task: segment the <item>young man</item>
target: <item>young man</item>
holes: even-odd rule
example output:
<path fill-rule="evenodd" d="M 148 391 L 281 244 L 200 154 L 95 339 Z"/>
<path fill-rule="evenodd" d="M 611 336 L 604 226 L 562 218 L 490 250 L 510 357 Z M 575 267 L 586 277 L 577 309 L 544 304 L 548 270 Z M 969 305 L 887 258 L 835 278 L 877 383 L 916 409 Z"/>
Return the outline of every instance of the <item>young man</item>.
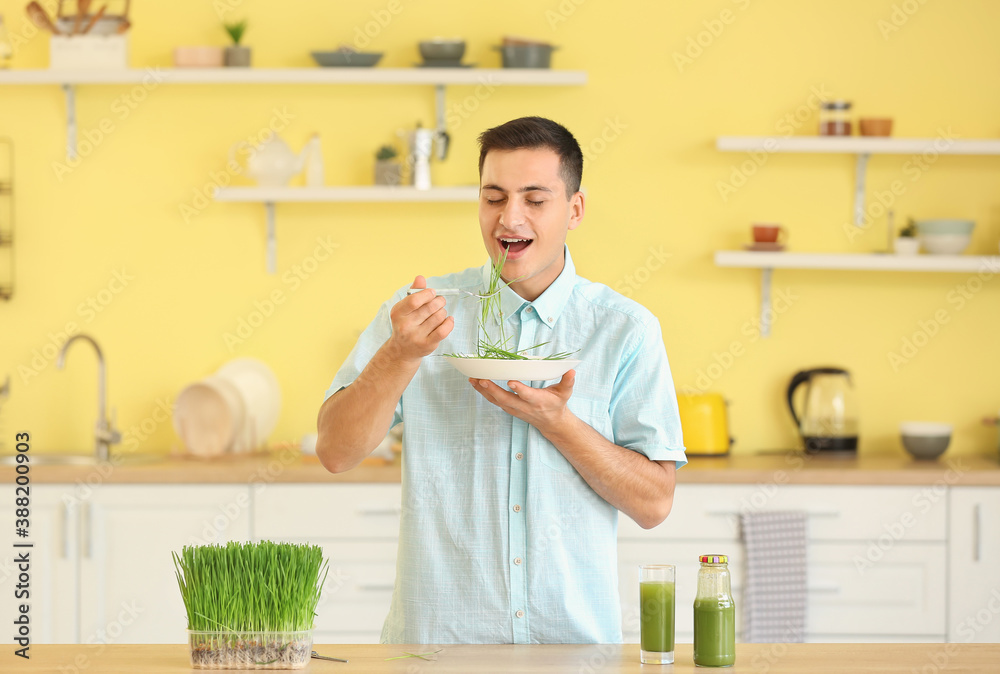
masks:
<path fill-rule="evenodd" d="M 402 513 L 395 590 L 381 640 L 387 643 L 610 643 L 621 642 L 616 537 L 619 509 L 647 529 L 665 520 L 672 506 L 675 468 L 686 463 L 674 390 L 658 321 L 648 310 L 607 288 L 578 277 L 564 240 L 583 221 L 582 154 L 577 141 L 562 125 L 530 116 L 509 122 L 481 134 L 479 220 L 486 250 L 493 261 L 507 251 L 502 277 L 511 283 L 500 296 L 506 331 L 521 349 L 546 341 L 545 353 L 574 351 L 582 363 L 553 384 L 468 380 L 437 354 L 477 352 L 479 303 L 471 298 L 446 301 L 431 288 L 458 288 L 482 293 L 492 265 L 429 279 L 417 276 L 411 288 L 424 289 L 408 296 L 404 287 L 382 306 L 335 377 L 319 414 L 317 454 L 330 472 L 348 471 L 369 454 L 393 425 L 404 421 Z"/>

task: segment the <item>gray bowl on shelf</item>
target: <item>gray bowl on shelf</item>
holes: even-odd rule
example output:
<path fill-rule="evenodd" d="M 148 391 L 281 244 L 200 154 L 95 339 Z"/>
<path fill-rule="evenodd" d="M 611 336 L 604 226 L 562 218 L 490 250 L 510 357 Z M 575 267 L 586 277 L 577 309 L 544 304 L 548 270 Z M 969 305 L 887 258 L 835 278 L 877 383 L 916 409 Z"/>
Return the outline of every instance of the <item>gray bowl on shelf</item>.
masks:
<path fill-rule="evenodd" d="M 936 459 L 946 451 L 950 443 L 953 428 L 949 424 L 925 422 L 905 422 L 900 425 L 901 440 L 905 450 L 916 459 L 927 460 Z"/>
<path fill-rule="evenodd" d="M 318 51 L 310 52 L 313 58 L 319 66 L 326 67 L 371 67 L 377 64 L 383 55 L 383 53 L 374 53 L 356 52 L 345 50 L 325 51 L 327 52 Z"/>
<path fill-rule="evenodd" d="M 422 41 L 418 44 L 421 57 L 428 63 L 436 61 L 461 61 L 466 49 L 466 43 L 464 40 L 450 39 L 433 39 L 435 40 Z"/>
<path fill-rule="evenodd" d="M 501 52 L 503 68 L 531 68 L 546 69 L 551 67 L 551 53 L 558 48 L 552 45 L 534 44 L 526 45 L 506 45 L 494 46 L 495 49 Z"/>

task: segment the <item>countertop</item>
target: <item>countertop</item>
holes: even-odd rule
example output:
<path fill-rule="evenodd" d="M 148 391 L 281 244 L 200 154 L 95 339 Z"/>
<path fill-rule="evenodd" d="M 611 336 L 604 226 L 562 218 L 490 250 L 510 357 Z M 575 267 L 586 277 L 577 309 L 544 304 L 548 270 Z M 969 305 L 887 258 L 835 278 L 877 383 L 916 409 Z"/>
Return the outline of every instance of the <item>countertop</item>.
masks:
<path fill-rule="evenodd" d="M 313 647 L 321 654 L 347 658 L 348 664 L 313 659 L 307 668 L 298 671 L 317 673 L 338 672 L 432 672 L 436 674 L 483 672 L 605 674 L 662 672 L 672 674 L 702 674 L 713 670 L 694 667 L 690 644 L 677 644 L 674 666 L 640 665 L 638 644 L 618 645 L 317 645 Z M 736 666 L 716 671 L 731 673 L 857 674 L 864 673 L 960 672 L 964 674 L 995 673 L 1000 662 L 1000 644 L 897 644 L 738 644 Z M 102 674 L 175 673 L 198 671 L 189 669 L 187 645 L 32 645 L 30 661 L 13 656 L 14 646 L 7 645 L 0 659 L 3 671 L 31 673 L 67 671 L 98 672 Z M 433 662 L 411 658 L 388 661 L 384 658 L 410 653 L 426 653 L 442 648 Z"/>
<path fill-rule="evenodd" d="M 816 457 L 793 451 L 772 454 L 737 454 L 724 457 L 691 457 L 690 462 L 676 473 L 678 483 L 861 485 L 923 485 L 1000 486 L 1000 463 L 995 456 L 947 456 L 935 461 L 917 461 L 904 454 L 862 454 L 855 458 Z M 305 456 L 295 450 L 280 450 L 268 453 L 211 459 L 173 458 L 151 463 L 133 463 L 85 465 L 31 465 L 30 476 L 32 484 L 49 483 L 173 484 L 301 483 L 399 483 L 401 474 L 400 465 L 361 465 L 342 474 L 331 474 L 312 456 Z M 0 466 L 0 482 L 11 485 L 15 477 L 14 465 Z"/>

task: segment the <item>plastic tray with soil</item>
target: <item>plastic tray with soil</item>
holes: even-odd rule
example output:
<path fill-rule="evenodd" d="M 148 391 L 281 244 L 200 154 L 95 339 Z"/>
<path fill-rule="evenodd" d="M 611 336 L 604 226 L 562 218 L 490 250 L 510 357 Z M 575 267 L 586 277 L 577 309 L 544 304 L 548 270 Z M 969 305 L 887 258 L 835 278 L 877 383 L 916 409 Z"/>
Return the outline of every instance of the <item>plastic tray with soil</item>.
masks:
<path fill-rule="evenodd" d="M 290 632 L 250 632 L 196 631 L 188 630 L 191 668 L 206 669 L 295 669 L 304 668 L 310 660 L 313 640 L 313 630 Z"/>

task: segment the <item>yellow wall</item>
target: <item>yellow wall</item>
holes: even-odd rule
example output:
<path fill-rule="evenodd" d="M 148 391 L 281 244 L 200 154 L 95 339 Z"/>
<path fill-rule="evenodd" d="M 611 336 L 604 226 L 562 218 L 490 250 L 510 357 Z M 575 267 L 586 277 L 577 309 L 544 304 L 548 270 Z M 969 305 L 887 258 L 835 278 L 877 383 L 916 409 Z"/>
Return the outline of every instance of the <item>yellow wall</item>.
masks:
<path fill-rule="evenodd" d="M 769 341 L 752 338 L 758 307 L 758 273 L 713 266 L 712 250 L 740 247 L 753 220 L 777 220 L 789 227 L 793 249 L 867 252 L 884 245 L 884 217 L 852 243 L 843 232 L 852 208 L 853 160 L 847 156 L 774 155 L 727 201 L 717 188 L 747 156 L 715 151 L 715 136 L 782 134 L 781 118 L 808 103 L 813 88 L 853 100 L 858 114 L 894 116 L 897 136 L 934 136 L 943 128 L 965 138 L 1000 137 L 999 41 L 1000 3 L 984 0 L 728 1 L 509 0 L 505 3 L 400 1 L 401 9 L 371 42 L 389 68 L 417 62 L 416 41 L 436 34 L 468 39 L 467 61 L 490 67 L 500 63 L 493 46 L 505 32 L 549 39 L 560 46 L 554 66 L 589 71 L 586 87 L 505 87 L 452 118 L 453 154 L 433 171 L 439 185 L 476 182 L 476 134 L 522 114 L 542 114 L 566 123 L 592 155 L 583 174 L 589 197 L 585 224 L 569 238 L 580 274 L 623 289 L 629 276 L 646 280 L 631 294 L 660 317 L 677 388 L 705 384 L 699 377 L 735 342 L 741 354 L 708 387 L 729 397 L 737 452 L 791 445 L 796 437 L 782 400 L 787 379 L 800 367 L 837 363 L 853 371 L 860 396 L 863 450 L 898 449 L 896 426 L 904 419 L 946 420 L 957 425 L 953 452 L 990 452 L 996 439 L 978 420 L 1000 406 L 997 394 L 1000 281 L 989 279 L 960 309 L 948 294 L 975 281 L 962 274 L 777 271 L 774 285 L 798 297 L 778 319 Z M 298 149 L 314 131 L 321 133 L 329 184 L 368 184 L 374 149 L 400 129 L 434 122 L 431 87 L 163 86 L 151 90 L 124 116 L 128 86 L 83 86 L 77 93 L 81 135 L 108 120 L 113 127 L 76 169 L 58 178 L 53 165 L 64 160 L 64 104 L 58 86 L 0 88 L 0 133 L 14 138 L 17 150 L 17 296 L 0 307 L 0 375 L 11 373 L 14 394 L 3 410 L 3 438 L 9 446 L 14 430 L 31 430 L 40 452 L 89 449 L 95 402 L 93 360 L 81 347 L 61 373 L 44 354 L 53 337 L 73 321 L 102 342 L 109 362 L 110 396 L 122 428 L 156 427 L 133 445 L 163 452 L 178 443 L 170 424 L 153 421 L 158 404 L 235 356 L 251 356 L 268 362 L 282 382 L 284 404 L 274 441 L 293 440 L 312 430 L 324 390 L 357 336 L 392 290 L 420 274 L 444 273 L 484 262 L 474 204 L 332 204 L 279 206 L 279 274 L 264 273 L 263 209 L 260 205 L 211 203 L 186 223 L 178 208 L 224 167 L 229 145 L 262 129 L 278 107 L 293 116 L 282 136 Z M 133 3 L 132 66 L 168 65 L 175 44 L 224 44 L 216 9 L 238 5 L 226 18 L 249 17 L 247 39 L 259 67 L 309 66 L 308 50 L 348 42 L 389 0 L 347 2 L 181 1 Z M 996 255 L 1000 229 L 1000 157 L 945 157 L 914 177 L 909 157 L 876 156 L 870 164 L 870 194 L 903 180 L 906 192 L 894 204 L 899 217 L 960 217 L 977 220 L 971 253 Z M 941 309 L 950 321 L 904 366 L 894 372 L 887 354 Z M 246 342 L 231 352 L 223 338 L 277 288 L 287 299 Z M 338 251 L 295 289 L 282 276 L 311 255 L 320 237 L 330 237 Z M 46 67 L 48 38 L 40 33 L 18 49 L 14 68 Z M 117 269 L 135 278 L 98 314 L 87 314 L 79 306 L 109 287 Z M 11 33 L 21 35 L 24 1 L 1 0 Z M 660 269 L 643 272 L 652 248 L 671 255 Z M 448 105 L 460 105 L 473 88 L 450 88 Z M 39 374 L 24 380 L 36 351 L 44 355 Z M 812 109 L 797 134 L 813 134 L 817 114 Z M 690 48 L 696 57 L 678 67 L 676 55 Z"/>

